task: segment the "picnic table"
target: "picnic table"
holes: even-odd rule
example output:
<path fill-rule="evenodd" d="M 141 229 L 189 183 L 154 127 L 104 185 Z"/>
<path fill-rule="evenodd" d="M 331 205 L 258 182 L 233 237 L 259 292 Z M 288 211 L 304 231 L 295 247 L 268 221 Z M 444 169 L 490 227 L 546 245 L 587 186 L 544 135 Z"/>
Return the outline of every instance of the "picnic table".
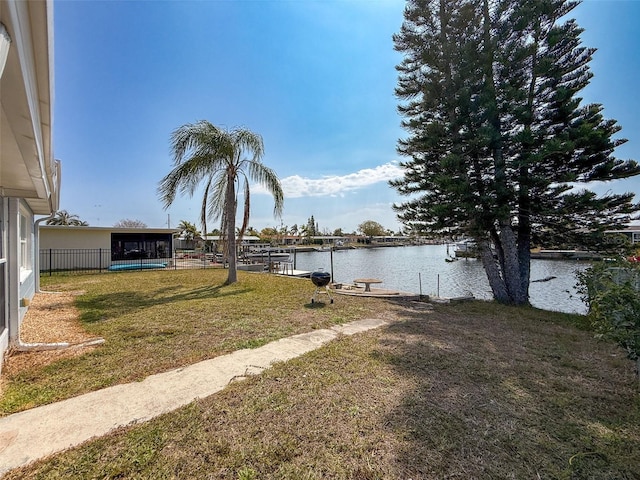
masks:
<path fill-rule="evenodd" d="M 355 278 L 354 283 L 358 284 L 361 283 L 365 284 L 365 292 L 369 292 L 371 291 L 370 286 L 371 284 L 375 284 L 382 283 L 382 280 L 374 278 L 359 278 L 361 279 L 356 279 Z"/>

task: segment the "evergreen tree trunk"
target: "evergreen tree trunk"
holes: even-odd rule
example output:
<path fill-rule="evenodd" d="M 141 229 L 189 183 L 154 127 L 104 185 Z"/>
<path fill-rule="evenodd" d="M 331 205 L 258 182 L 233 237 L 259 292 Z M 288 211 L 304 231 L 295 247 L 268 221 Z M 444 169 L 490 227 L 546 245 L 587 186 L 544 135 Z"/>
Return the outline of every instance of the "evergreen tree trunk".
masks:
<path fill-rule="evenodd" d="M 522 278 L 522 266 L 518 251 L 517 238 L 510 224 L 504 224 L 493 230 L 491 236 L 492 242 L 485 240 L 478 243 L 480 250 L 480 255 L 494 298 L 501 303 L 515 305 L 523 305 L 528 304 L 528 281 L 523 285 Z"/>
<path fill-rule="evenodd" d="M 478 245 L 481 260 L 484 268 L 495 300 L 501 303 L 510 304 L 510 299 L 506 284 L 503 279 L 494 256 L 490 245 L 488 241 L 480 241 Z"/>
<path fill-rule="evenodd" d="M 504 255 L 503 275 L 509 297 L 509 301 L 506 303 L 517 305 L 523 305 L 528 303 L 528 281 L 525 286 L 521 280 L 521 273 L 516 236 L 510 224 L 506 223 L 500 225 L 499 235 Z"/>

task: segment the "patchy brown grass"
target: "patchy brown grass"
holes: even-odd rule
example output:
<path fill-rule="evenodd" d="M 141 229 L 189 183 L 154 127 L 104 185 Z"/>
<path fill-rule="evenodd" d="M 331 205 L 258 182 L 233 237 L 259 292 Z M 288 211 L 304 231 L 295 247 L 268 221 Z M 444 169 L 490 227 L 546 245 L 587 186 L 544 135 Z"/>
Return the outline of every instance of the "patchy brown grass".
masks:
<path fill-rule="evenodd" d="M 386 304 L 398 319 L 387 327 L 352 337 L 343 337 L 315 351 L 227 387 L 224 391 L 142 425 L 127 428 L 9 474 L 6 478 L 95 478 L 340 479 L 640 479 L 640 403 L 633 365 L 615 345 L 596 341 L 590 333 L 571 326 L 579 318 L 525 308 L 511 308 L 479 302 L 452 306 L 438 306 Z"/>

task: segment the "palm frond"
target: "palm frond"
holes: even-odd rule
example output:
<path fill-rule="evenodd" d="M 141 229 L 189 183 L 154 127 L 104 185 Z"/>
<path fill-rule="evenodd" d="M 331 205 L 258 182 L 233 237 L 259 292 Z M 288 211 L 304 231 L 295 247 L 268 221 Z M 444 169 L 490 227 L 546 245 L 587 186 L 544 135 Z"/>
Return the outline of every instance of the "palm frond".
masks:
<path fill-rule="evenodd" d="M 220 227 L 220 234 L 218 243 L 222 250 L 223 258 L 228 258 L 229 251 L 229 247 L 227 239 L 227 223 L 228 223 L 227 219 L 226 212 L 222 212 L 221 216 Z"/>
<path fill-rule="evenodd" d="M 265 187 L 271 194 L 274 200 L 274 216 L 279 217 L 282 215 L 284 200 L 284 194 L 279 180 L 274 170 L 257 161 L 251 161 L 247 163 L 248 177 L 253 181 Z"/>
<path fill-rule="evenodd" d="M 220 218 L 225 209 L 225 200 L 228 178 L 226 171 L 218 171 L 212 181 L 213 189 L 209 192 L 208 199 L 208 206 L 207 213 L 208 217 L 215 221 L 216 219 Z"/>
<path fill-rule="evenodd" d="M 206 223 L 207 219 L 207 200 L 212 179 L 210 178 L 205 187 L 202 204 L 201 206 L 200 219 L 201 225 L 202 225 L 205 238 L 207 234 L 207 227 Z"/>
<path fill-rule="evenodd" d="M 188 156 L 189 151 L 198 149 L 205 145 L 214 146 L 219 144 L 219 139 L 223 137 L 225 133 L 206 120 L 202 120 L 195 123 L 183 125 L 172 132 L 171 136 L 170 143 L 175 165 L 182 163 L 183 159 Z M 210 148 L 210 151 L 215 151 L 217 148 Z M 215 139 L 218 141 L 211 141 Z"/>
<path fill-rule="evenodd" d="M 264 154 L 264 146 L 262 136 L 244 128 L 236 128 L 231 131 L 230 135 L 234 143 L 238 162 L 240 161 L 243 153 L 251 153 L 251 160 L 260 160 Z"/>
<path fill-rule="evenodd" d="M 241 240 L 244 235 L 244 233 L 248 225 L 250 216 L 250 192 L 249 183 L 247 177 L 243 175 L 244 177 L 244 199 L 243 220 L 238 237 Z"/>
<path fill-rule="evenodd" d="M 178 165 L 161 180 L 158 187 L 158 193 L 165 209 L 172 204 L 177 193 L 192 195 L 199 182 L 204 178 L 207 170 L 199 158 L 192 162 L 186 162 Z"/>

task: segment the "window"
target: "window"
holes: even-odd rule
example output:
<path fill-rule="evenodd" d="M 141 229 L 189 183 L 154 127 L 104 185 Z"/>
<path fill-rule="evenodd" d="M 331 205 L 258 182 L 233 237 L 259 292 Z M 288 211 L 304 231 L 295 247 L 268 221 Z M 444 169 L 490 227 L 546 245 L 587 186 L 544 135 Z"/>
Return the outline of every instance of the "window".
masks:
<path fill-rule="evenodd" d="M 151 233 L 141 233 L 112 233 L 111 238 L 112 250 L 111 248 L 112 260 L 152 258 L 169 258 L 171 255 L 171 234 Z"/>
<path fill-rule="evenodd" d="M 20 270 L 31 270 L 31 257 L 29 254 L 29 230 L 28 225 L 27 216 L 20 212 L 19 219 L 19 231 L 20 253 Z"/>
<path fill-rule="evenodd" d="M 18 228 L 20 237 L 20 250 L 19 254 L 20 258 L 19 260 L 20 264 L 20 281 L 23 281 L 25 275 L 31 273 L 31 269 L 33 266 L 33 261 L 31 251 L 31 230 L 29 222 L 30 217 L 21 209 Z"/>

